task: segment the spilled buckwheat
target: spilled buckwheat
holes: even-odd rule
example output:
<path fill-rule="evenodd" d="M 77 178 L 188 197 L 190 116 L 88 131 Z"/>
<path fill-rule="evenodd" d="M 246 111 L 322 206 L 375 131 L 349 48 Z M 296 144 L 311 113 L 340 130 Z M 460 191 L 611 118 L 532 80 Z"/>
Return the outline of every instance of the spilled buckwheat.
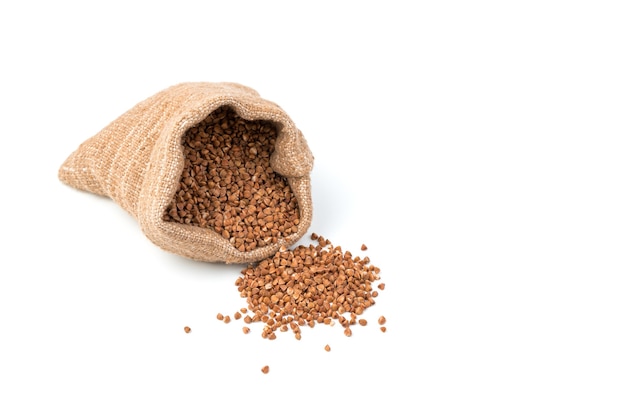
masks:
<path fill-rule="evenodd" d="M 372 284 L 380 279 L 380 269 L 371 264 L 368 257 L 353 256 L 349 251 L 343 252 L 340 246 L 333 246 L 331 242 L 323 237 L 313 233 L 311 239 L 316 240 L 318 245 L 298 246 L 291 250 L 283 247 L 273 256 L 251 265 L 241 271 L 242 275 L 235 282 L 242 298 L 247 298 L 249 315 L 244 318 L 245 323 L 263 322 L 264 326 L 261 334 L 263 338 L 275 339 L 277 331 L 283 332 L 291 330 L 297 339 L 301 339 L 301 327 L 306 325 L 313 327 L 317 324 L 334 325 L 336 321 L 343 327 L 345 336 L 352 336 L 351 326 L 358 324 L 364 325 L 365 320 L 357 318 L 368 308 L 375 304 L 372 288 Z"/>

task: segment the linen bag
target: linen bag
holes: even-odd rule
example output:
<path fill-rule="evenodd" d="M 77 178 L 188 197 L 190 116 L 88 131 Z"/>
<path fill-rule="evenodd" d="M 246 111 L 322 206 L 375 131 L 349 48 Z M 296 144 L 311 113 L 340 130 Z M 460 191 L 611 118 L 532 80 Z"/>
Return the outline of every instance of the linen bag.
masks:
<path fill-rule="evenodd" d="M 136 219 L 147 238 L 163 250 L 194 260 L 221 263 L 253 263 L 274 255 L 282 246 L 289 247 L 295 243 L 309 230 L 313 213 L 310 176 L 314 159 L 305 138 L 293 121 L 278 105 L 263 98 L 252 88 L 233 82 L 188 82 L 171 86 L 138 103 L 99 132 L 82 143 L 63 163 L 58 172 L 59 180 L 73 188 L 108 197 L 113 200 Z M 297 231 L 268 245 L 247 251 L 238 250 L 229 240 L 212 229 L 163 220 L 164 214 L 179 186 L 185 160 L 181 141 L 186 131 L 206 118 L 213 112 L 225 106 L 230 107 L 240 117 L 248 121 L 261 120 L 271 121 L 277 128 L 277 138 L 269 161 L 273 171 L 285 177 L 297 201 L 299 216 Z"/>

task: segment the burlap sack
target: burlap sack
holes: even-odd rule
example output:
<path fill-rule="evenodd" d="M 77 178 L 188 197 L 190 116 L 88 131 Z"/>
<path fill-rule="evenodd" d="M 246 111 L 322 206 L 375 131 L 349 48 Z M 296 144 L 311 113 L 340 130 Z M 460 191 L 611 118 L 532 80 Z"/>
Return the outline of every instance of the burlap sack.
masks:
<path fill-rule="evenodd" d="M 289 247 L 295 243 L 308 231 L 312 217 L 310 175 L 313 165 L 313 158 L 305 138 L 289 116 L 276 104 L 264 99 L 253 89 L 236 83 L 189 82 L 172 86 L 139 103 L 79 146 L 60 167 L 58 174 L 60 180 L 71 187 L 111 198 L 138 221 L 143 232 L 154 244 L 169 252 L 195 260 L 220 263 L 247 263 L 259 261 L 276 253 L 282 245 Z M 218 108 L 228 105 L 242 118 L 248 120 L 268 120 L 277 124 L 278 134 L 270 163 L 273 170 L 286 178 L 298 202 L 300 221 L 297 232 L 272 244 L 245 252 L 239 251 L 224 238 L 211 229 L 164 221 L 163 215 L 178 187 L 184 162 L 181 138 L 188 129 L 197 124 Z"/>

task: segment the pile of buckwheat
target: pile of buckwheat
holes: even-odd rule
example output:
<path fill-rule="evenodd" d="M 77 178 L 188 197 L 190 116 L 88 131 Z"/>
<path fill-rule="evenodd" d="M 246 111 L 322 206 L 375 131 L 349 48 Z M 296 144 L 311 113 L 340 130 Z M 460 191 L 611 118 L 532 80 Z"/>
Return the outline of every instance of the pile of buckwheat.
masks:
<path fill-rule="evenodd" d="M 232 108 L 224 106 L 214 111 L 204 120 L 187 131 L 183 137 L 182 144 L 184 150 L 185 162 L 178 190 L 164 215 L 163 220 L 210 228 L 220 234 L 242 253 L 275 243 L 280 239 L 296 232 L 300 219 L 297 201 L 285 177 L 275 173 L 270 165 L 270 157 L 274 149 L 278 131 L 272 122 L 263 120 L 249 121 L 238 116 Z"/>
<path fill-rule="evenodd" d="M 367 320 L 358 317 L 374 304 L 379 292 L 373 288 L 373 283 L 380 280 L 380 269 L 371 264 L 368 257 L 361 258 L 348 251 L 343 252 L 340 246 L 333 246 L 330 241 L 314 233 L 310 236 L 318 245 L 298 246 L 292 250 L 283 248 L 272 257 L 243 269 L 240 276 L 235 282 L 241 297 L 247 299 L 248 308 L 242 308 L 233 315 L 235 320 L 243 319 L 248 324 L 259 322 L 264 324 L 261 336 L 271 340 L 276 339 L 276 332 L 292 331 L 297 339 L 301 339 L 301 326 L 313 327 L 317 324 L 334 325 L 337 321 L 344 329 L 344 334 L 350 338 L 353 325 L 367 326 Z M 386 318 L 382 315 L 378 320 L 382 332 L 386 331 Z M 228 324 L 231 320 L 231 316 L 218 313 L 217 318 Z M 246 334 L 250 332 L 250 327 L 244 326 L 242 331 Z M 376 287 L 382 291 L 385 287 L 384 282 Z M 367 246 L 363 245 L 360 250 L 366 250 Z"/>

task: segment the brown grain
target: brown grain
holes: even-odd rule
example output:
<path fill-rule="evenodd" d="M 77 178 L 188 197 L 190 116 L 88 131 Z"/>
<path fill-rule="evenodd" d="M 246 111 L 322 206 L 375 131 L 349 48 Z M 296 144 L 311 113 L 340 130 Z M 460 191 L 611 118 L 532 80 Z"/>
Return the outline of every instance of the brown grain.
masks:
<path fill-rule="evenodd" d="M 307 326 L 313 328 L 318 324 L 333 326 L 337 322 L 343 327 L 345 336 L 352 336 L 352 326 L 358 325 L 367 326 L 367 320 L 359 317 L 375 304 L 374 298 L 378 294 L 373 290 L 373 283 L 379 280 L 380 269 L 372 265 L 367 257 L 361 258 L 332 244 L 329 240 L 313 232 L 311 238 L 317 240 L 317 245 L 300 245 L 292 249 L 282 248 L 273 256 L 244 268 L 235 282 L 241 297 L 247 299 L 247 310 L 250 315 L 243 317 L 246 323 L 261 322 L 263 326 L 261 337 L 272 340 L 276 338 L 276 333 L 291 330 L 297 340 L 301 339 L 302 333 L 301 327 Z"/>
<path fill-rule="evenodd" d="M 178 189 L 162 218 L 167 221 L 212 229 L 226 239 L 237 249 L 244 252 L 275 243 L 280 239 L 296 233 L 300 219 L 297 201 L 285 177 L 273 171 L 270 162 L 278 134 L 276 127 L 272 122 L 263 120 L 249 121 L 240 117 L 228 105 L 217 109 L 204 120 L 187 131 L 182 139 L 185 161 Z"/>

